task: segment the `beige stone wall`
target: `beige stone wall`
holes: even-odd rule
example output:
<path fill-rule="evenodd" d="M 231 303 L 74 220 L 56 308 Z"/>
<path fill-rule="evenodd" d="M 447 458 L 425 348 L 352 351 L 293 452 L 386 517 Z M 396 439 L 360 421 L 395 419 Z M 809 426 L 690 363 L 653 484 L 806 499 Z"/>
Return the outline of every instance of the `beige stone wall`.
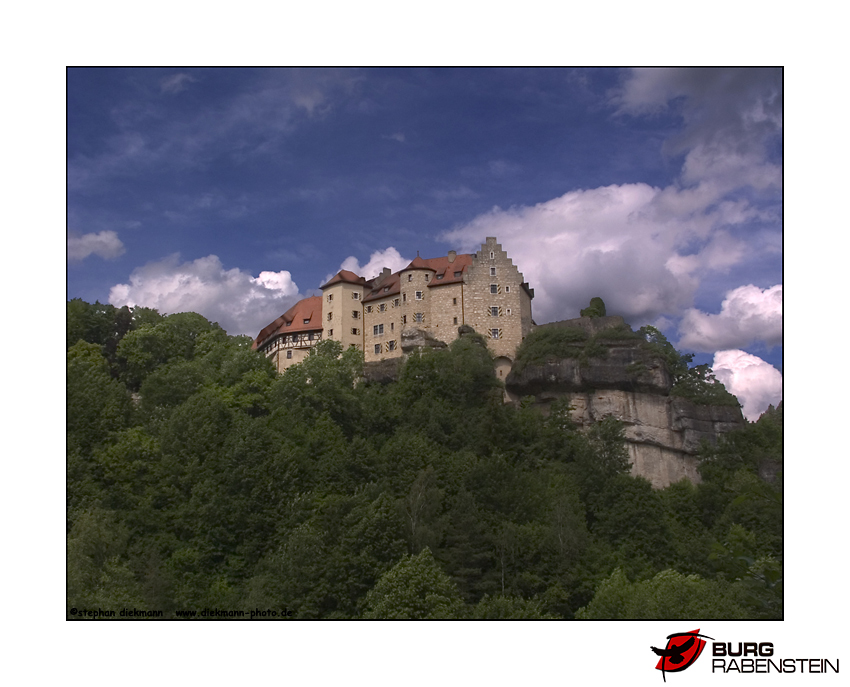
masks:
<path fill-rule="evenodd" d="M 403 271 L 400 275 L 401 300 L 400 310 L 402 331 L 408 327 L 428 330 L 432 330 L 431 294 L 427 286 L 434 277 L 434 272 L 422 269 L 413 270 Z M 422 313 L 422 322 L 417 322 L 416 313 Z M 416 291 L 421 292 L 422 298 L 417 301 L 416 296 Z"/>
<path fill-rule="evenodd" d="M 464 307 L 466 322 L 486 338 L 490 349 L 495 356 L 504 356 L 513 360 L 524 335 L 530 331 L 531 321 L 530 300 L 521 285 L 525 280 L 495 238 L 488 237 L 482 245 L 465 278 Z M 494 316 L 492 308 L 497 308 Z"/>
<path fill-rule="evenodd" d="M 363 312 L 365 361 L 370 362 L 402 356 L 400 338 L 402 329 L 401 306 L 401 294 L 368 302 L 364 305 Z M 375 327 L 382 325 L 383 329 L 381 333 L 375 333 Z"/>
<path fill-rule="evenodd" d="M 456 339 L 458 327 L 464 323 L 463 308 L 463 293 L 464 287 L 463 283 L 457 283 L 428 288 L 427 295 L 429 302 L 429 308 L 431 317 L 429 330 L 432 335 L 444 342 L 450 343 Z"/>
<path fill-rule="evenodd" d="M 322 295 L 322 325 L 324 329 L 324 338 L 329 338 L 340 342 L 344 349 L 354 346 L 362 351 L 364 343 L 364 327 L 362 301 L 364 288 L 359 285 L 342 282 L 337 283 L 324 289 Z"/>
<path fill-rule="evenodd" d="M 277 372 L 281 373 L 289 367 L 304 360 L 313 346 L 322 340 L 321 333 L 316 332 L 312 341 L 308 339 L 298 343 L 288 342 L 286 338 L 290 335 L 283 335 L 272 344 L 270 351 L 267 355 L 272 361 Z M 291 353 L 291 357 L 288 357 L 288 353 Z"/>

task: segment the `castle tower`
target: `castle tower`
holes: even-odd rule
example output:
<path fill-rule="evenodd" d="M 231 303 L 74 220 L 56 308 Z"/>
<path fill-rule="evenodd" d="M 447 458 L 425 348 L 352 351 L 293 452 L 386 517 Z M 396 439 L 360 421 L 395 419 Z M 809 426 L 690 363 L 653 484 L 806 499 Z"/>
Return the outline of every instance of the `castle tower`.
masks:
<path fill-rule="evenodd" d="M 344 348 L 354 347 L 363 351 L 364 339 L 364 327 L 362 302 L 367 283 L 365 279 L 347 270 L 342 270 L 321 287 L 322 293 L 322 322 L 324 329 L 324 338 L 339 341 Z"/>

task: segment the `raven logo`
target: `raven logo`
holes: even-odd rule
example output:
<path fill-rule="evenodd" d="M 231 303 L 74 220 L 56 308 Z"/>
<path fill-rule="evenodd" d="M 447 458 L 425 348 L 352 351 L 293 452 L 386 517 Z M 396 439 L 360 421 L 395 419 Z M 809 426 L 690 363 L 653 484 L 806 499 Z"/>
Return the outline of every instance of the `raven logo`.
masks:
<path fill-rule="evenodd" d="M 691 632 L 675 633 L 668 636 L 665 649 L 651 648 L 654 653 L 661 657 L 655 668 L 661 670 L 664 682 L 666 682 L 666 672 L 679 672 L 684 670 L 694 663 L 701 653 L 706 642 L 698 638 L 714 639 L 703 635 L 699 634 L 699 628 Z"/>

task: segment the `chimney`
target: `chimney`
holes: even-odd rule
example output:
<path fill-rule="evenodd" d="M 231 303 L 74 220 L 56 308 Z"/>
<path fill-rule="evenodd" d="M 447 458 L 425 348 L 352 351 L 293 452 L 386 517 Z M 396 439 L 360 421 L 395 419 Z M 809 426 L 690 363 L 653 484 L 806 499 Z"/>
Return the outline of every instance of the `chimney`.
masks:
<path fill-rule="evenodd" d="M 448 252 L 448 262 L 452 264 L 455 260 L 457 255 L 456 251 L 452 250 Z"/>
<path fill-rule="evenodd" d="M 381 272 L 373 281 L 373 288 L 377 288 L 386 278 L 390 276 L 391 272 L 390 268 L 384 267 Z"/>

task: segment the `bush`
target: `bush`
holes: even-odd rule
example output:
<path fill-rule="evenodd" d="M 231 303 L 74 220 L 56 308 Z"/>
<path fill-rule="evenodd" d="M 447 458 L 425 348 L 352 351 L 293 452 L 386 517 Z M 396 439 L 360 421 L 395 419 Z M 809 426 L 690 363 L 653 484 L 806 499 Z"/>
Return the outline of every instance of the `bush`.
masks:
<path fill-rule="evenodd" d="M 587 332 L 582 329 L 574 327 L 540 327 L 531 332 L 523 341 L 518 350 L 513 370 L 519 373 L 526 365 L 542 365 L 550 358 L 575 358 L 580 357 L 589 338 Z"/>

